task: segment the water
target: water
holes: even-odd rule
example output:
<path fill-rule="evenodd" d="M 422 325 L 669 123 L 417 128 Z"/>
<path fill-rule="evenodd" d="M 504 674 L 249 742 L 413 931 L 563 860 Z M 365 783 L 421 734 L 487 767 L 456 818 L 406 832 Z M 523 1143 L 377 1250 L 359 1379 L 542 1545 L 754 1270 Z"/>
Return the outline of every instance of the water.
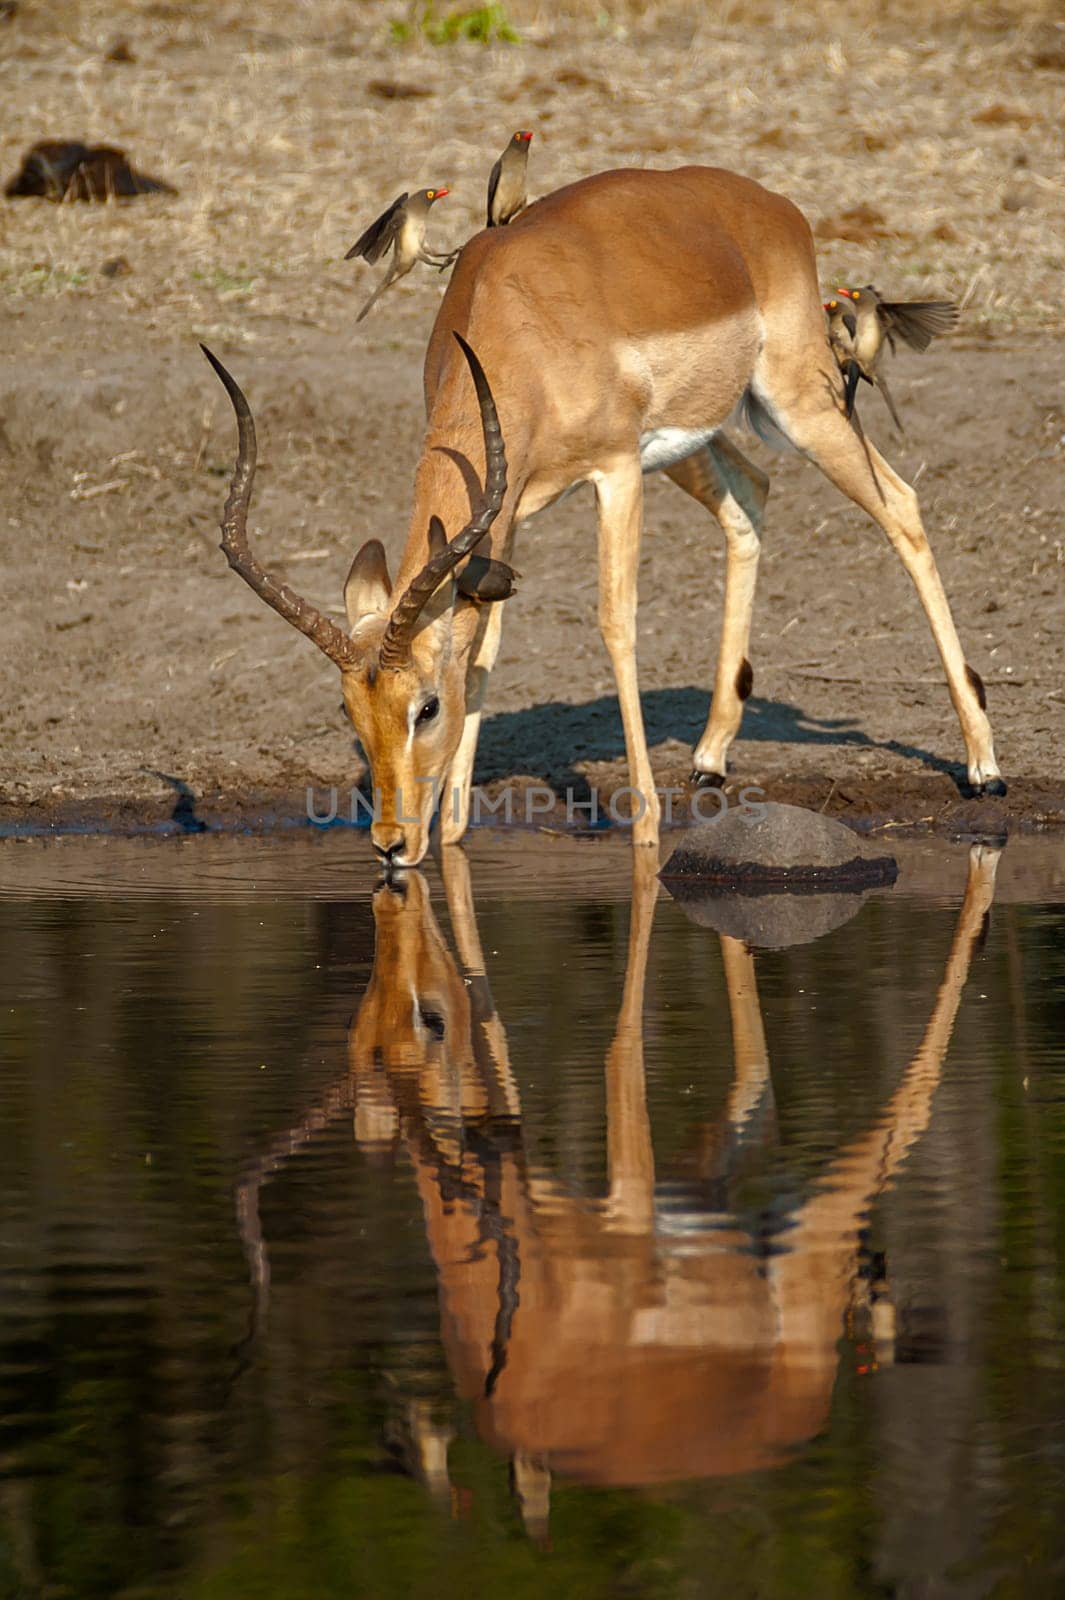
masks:
<path fill-rule="evenodd" d="M 1038 1596 L 1065 1592 L 1065 901 L 1061 847 L 1015 842 L 1004 853 L 911 847 L 898 885 L 816 942 L 756 954 L 694 922 L 615 844 L 480 839 L 446 865 L 375 895 L 364 840 L 333 832 L 319 838 L 6 841 L 0 865 L 0 1596 L 236 1599 L 422 1596 Z"/>

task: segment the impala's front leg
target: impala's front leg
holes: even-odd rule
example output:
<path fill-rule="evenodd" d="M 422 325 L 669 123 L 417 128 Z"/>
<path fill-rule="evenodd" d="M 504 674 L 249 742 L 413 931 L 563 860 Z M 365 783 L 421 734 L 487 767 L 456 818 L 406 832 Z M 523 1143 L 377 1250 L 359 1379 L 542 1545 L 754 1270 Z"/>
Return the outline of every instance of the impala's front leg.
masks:
<path fill-rule="evenodd" d="M 657 846 L 660 809 L 646 742 L 636 669 L 636 627 L 637 581 L 642 518 L 642 476 L 638 456 L 595 478 L 599 519 L 599 624 L 612 663 L 622 715 L 630 784 L 633 790 L 633 839 L 637 845 Z"/>
<path fill-rule="evenodd" d="M 483 607 L 478 623 L 477 635 L 471 648 L 466 684 L 466 713 L 460 743 L 451 764 L 441 802 L 440 826 L 442 844 L 454 844 L 462 838 L 468 825 L 473 771 L 487 685 L 499 649 L 503 616 L 503 602 L 494 602 Z"/>

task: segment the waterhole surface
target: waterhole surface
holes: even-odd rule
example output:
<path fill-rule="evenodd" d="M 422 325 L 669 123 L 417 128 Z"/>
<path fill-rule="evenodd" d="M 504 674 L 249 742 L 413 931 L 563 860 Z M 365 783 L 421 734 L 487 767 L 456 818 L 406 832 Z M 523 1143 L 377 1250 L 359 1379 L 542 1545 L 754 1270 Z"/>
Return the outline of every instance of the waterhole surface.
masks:
<path fill-rule="evenodd" d="M 0 857 L 0 1597 L 255 1600 L 376 1596 L 782 1597 L 1047 1595 L 1065 1592 L 1065 870 L 1060 843 L 906 847 L 899 882 L 821 939 L 785 950 L 754 951 L 691 920 L 617 842 L 475 838 L 469 850 L 376 891 L 365 838 L 334 831 L 315 838 L 4 841 Z"/>

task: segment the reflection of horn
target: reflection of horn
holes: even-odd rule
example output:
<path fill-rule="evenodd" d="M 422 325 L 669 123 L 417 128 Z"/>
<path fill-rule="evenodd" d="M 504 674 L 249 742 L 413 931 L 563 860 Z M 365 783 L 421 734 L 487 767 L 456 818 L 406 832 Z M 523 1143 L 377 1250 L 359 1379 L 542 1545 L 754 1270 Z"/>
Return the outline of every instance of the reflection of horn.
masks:
<path fill-rule="evenodd" d="M 490 1131 L 475 1142 L 483 1167 L 483 1196 L 480 1200 L 480 1238 L 494 1243 L 498 1262 L 497 1306 L 491 1343 L 491 1361 L 484 1383 L 484 1395 L 491 1397 L 505 1368 L 514 1316 L 520 1302 L 521 1263 L 517 1239 L 508 1227 L 503 1209 L 502 1152 L 515 1142 L 509 1136 L 496 1143 L 491 1134 L 520 1125 L 521 1108 L 518 1088 L 510 1069 L 506 1036 L 491 996 L 475 914 L 468 860 L 460 847 L 449 847 L 443 851 L 442 868 L 449 913 L 469 1000 L 471 1043 L 478 1072 L 479 1088 L 484 1092 Z"/>
<path fill-rule="evenodd" d="M 267 1152 L 248 1167 L 236 1190 L 235 1205 L 238 1229 L 249 1270 L 253 1294 L 252 1330 L 254 1335 L 261 1331 L 269 1303 L 270 1271 L 268 1251 L 262 1233 L 259 1202 L 263 1186 L 286 1162 L 352 1104 L 352 1091 L 348 1080 L 344 1079 L 330 1090 L 321 1104 L 311 1110 L 300 1123 L 287 1130 L 274 1141 Z"/>

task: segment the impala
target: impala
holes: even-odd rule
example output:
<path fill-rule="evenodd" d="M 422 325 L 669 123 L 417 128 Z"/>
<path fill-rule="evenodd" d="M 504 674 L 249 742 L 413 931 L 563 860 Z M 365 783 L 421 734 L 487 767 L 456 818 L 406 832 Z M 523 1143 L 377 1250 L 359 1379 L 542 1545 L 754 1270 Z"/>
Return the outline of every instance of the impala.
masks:
<path fill-rule="evenodd" d="M 485 230 L 464 247 L 435 320 L 423 371 L 428 419 L 407 539 L 393 583 L 380 540 L 369 540 L 355 557 L 345 588 L 346 632 L 268 576 L 249 550 L 245 527 L 255 460 L 252 414 L 234 381 L 215 363 L 237 412 L 241 443 L 223 525 L 223 547 L 231 563 L 264 600 L 310 637 L 341 670 L 344 700 L 370 764 L 377 808 L 371 836 L 379 856 L 401 867 L 423 859 L 438 802 L 443 843 L 457 841 L 465 828 L 485 684 L 497 654 L 514 528 L 582 481 L 594 484 L 598 507 L 599 621 L 617 684 L 631 786 L 642 798 L 633 828 L 636 843 L 656 843 L 659 813 L 642 718 L 636 670 L 636 580 L 641 532 L 643 473 L 659 469 L 718 518 L 728 546 L 723 623 L 711 710 L 695 752 L 693 781 L 720 785 L 753 678 L 748 649 L 767 478 L 720 431 L 739 414 L 764 438 L 799 449 L 882 527 L 915 585 L 939 651 L 964 738 L 972 791 L 1003 794 L 981 680 L 965 659 L 913 492 L 845 416 L 842 376 L 828 345 L 810 228 L 790 201 L 720 168 L 689 167 L 673 171 L 616 170 L 581 180 L 535 203 L 504 229 Z M 490 532 L 489 560 L 469 557 Z"/>

